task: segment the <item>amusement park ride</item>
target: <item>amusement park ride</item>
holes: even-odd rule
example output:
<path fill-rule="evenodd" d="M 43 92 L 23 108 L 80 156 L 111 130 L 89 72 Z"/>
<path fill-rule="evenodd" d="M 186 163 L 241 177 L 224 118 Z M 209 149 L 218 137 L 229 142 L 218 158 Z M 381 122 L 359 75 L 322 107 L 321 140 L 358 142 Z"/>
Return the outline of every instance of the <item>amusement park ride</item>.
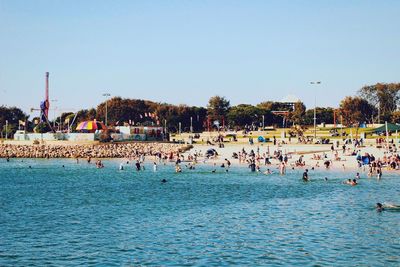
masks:
<path fill-rule="evenodd" d="M 51 132 L 55 132 L 55 130 L 52 126 L 48 118 L 49 108 L 50 108 L 49 93 L 49 72 L 46 72 L 46 77 L 45 94 L 45 98 L 40 104 L 40 109 L 31 108 L 31 112 L 36 111 L 40 111 L 40 120 L 41 124 L 43 122 L 47 123 L 50 128 L 53 131 Z"/>
<path fill-rule="evenodd" d="M 49 72 L 46 72 L 46 77 L 45 96 L 45 100 L 40 103 L 41 116 L 40 114 L 41 123 L 42 122 L 47 121 L 48 123 L 48 114 L 50 106 L 49 97 Z"/>
<path fill-rule="evenodd" d="M 31 112 L 36 111 L 40 111 L 40 122 L 42 123 L 46 123 L 54 134 L 56 131 L 55 125 L 52 125 L 49 120 L 49 116 L 48 118 L 50 108 L 49 91 L 49 72 L 46 72 L 45 75 L 46 78 L 45 83 L 45 96 L 44 100 L 40 102 L 40 108 L 31 108 Z M 76 112 L 75 115 L 71 124 L 68 124 L 68 132 L 72 125 L 75 121 L 77 114 Z"/>

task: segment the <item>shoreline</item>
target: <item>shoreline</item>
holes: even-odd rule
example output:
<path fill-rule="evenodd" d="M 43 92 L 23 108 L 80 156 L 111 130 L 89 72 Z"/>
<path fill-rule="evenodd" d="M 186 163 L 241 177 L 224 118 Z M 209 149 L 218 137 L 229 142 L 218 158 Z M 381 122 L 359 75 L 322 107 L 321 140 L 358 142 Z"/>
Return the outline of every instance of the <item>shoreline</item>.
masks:
<path fill-rule="evenodd" d="M 270 169 L 279 169 L 280 160 L 273 158 L 274 152 L 279 151 L 288 158 L 286 169 L 325 169 L 324 162 L 329 160 L 330 164 L 328 170 L 335 170 L 344 171 L 348 170 L 355 171 L 369 167 L 365 165 L 359 168 L 355 155 L 349 155 L 350 152 L 355 151 L 359 154 L 363 155 L 366 153 L 373 155 L 379 160 L 389 155 L 385 149 L 372 146 L 356 147 L 349 145 L 343 154 L 343 150 L 335 146 L 333 152 L 331 149 L 332 144 L 283 144 L 275 146 L 261 143 L 249 144 L 226 143 L 222 149 L 214 145 L 196 144 L 191 145 L 159 142 L 134 142 L 130 143 L 79 144 L 39 145 L 30 145 L 0 144 L 0 158 L 53 159 L 83 159 L 87 158 L 98 159 L 137 159 L 142 156 L 147 157 L 146 162 L 151 156 L 156 159 L 155 155 L 162 155 L 163 159 L 173 163 L 176 161 L 179 156 L 183 164 L 193 163 L 193 155 L 197 154 L 197 164 L 202 163 L 212 166 L 219 167 L 229 159 L 232 166 L 248 167 L 250 165 L 245 162 L 240 162 L 232 157 L 233 153 L 237 153 L 244 149 L 247 153 L 253 150 L 255 154 L 259 155 L 258 164 L 261 170 Z M 203 154 L 209 149 L 214 149 L 218 152 L 218 157 L 207 159 Z M 264 165 L 264 158 L 268 155 L 272 164 Z M 296 162 L 300 157 L 305 164 L 301 166 L 296 166 Z M 340 160 L 334 160 L 338 156 Z M 312 158 L 318 156 L 318 159 Z"/>

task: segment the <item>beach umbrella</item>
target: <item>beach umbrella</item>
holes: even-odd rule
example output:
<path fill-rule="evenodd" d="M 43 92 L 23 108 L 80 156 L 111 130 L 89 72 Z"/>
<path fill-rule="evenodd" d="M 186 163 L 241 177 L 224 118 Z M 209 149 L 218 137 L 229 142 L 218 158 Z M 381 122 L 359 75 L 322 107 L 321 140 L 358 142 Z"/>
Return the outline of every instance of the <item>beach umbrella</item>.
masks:
<path fill-rule="evenodd" d="M 95 120 L 91 121 L 86 121 L 80 122 L 76 128 L 76 130 L 85 130 L 90 131 L 101 130 L 105 130 L 108 128 L 101 122 L 99 122 Z"/>

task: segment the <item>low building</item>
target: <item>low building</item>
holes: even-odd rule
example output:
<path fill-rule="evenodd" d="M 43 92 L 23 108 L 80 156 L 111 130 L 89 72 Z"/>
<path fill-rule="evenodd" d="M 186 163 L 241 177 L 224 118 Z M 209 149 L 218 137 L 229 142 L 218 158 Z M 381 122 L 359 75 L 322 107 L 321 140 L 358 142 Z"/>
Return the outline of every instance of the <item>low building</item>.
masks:
<path fill-rule="evenodd" d="M 163 141 L 165 136 L 162 127 L 148 126 L 117 126 L 116 129 L 117 133 L 111 133 L 111 137 L 113 141 Z M 28 133 L 25 131 L 17 131 L 14 135 L 14 141 L 59 141 L 70 141 L 74 142 L 85 141 L 96 141 L 100 139 L 101 132 L 97 131 L 93 133 L 63 133 L 59 132 L 53 133 Z"/>
<path fill-rule="evenodd" d="M 160 141 L 164 140 L 164 132 L 162 127 L 154 126 L 118 126 L 117 125 L 116 130 L 120 132 L 116 134 L 112 134 L 113 139 L 117 141 L 121 140 L 122 141 L 126 140 L 143 141 Z"/>

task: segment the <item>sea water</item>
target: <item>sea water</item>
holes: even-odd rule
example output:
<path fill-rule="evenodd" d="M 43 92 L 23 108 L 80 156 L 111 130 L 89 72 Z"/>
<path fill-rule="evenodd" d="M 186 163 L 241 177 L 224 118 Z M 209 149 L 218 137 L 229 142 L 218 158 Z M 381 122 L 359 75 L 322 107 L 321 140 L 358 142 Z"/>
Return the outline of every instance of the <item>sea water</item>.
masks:
<path fill-rule="evenodd" d="M 343 185 L 341 181 L 356 176 L 354 172 L 344 172 L 317 170 L 310 172 L 311 181 L 305 184 L 301 179 L 302 170 L 289 170 L 285 176 L 250 173 L 248 168 L 232 167 L 227 174 L 223 168 L 217 168 L 217 173 L 212 173 L 213 167 L 209 165 L 198 165 L 194 171 L 183 168 L 183 173 L 175 173 L 173 165 L 160 165 L 157 172 L 153 172 L 152 163 L 146 164 L 144 171 L 136 171 L 134 165 L 124 163 L 124 171 L 119 171 L 119 165 L 123 160 L 105 160 L 103 169 L 96 169 L 95 165 L 82 161 L 78 164 L 73 160 L 54 159 L 50 160 L 12 159 L 8 163 L 0 158 L 0 266 L 94 265 L 105 266 L 308 266 L 400 266 L 400 212 L 386 211 L 378 213 L 374 208 L 376 202 L 400 202 L 399 175 L 385 172 L 382 180 L 378 181 L 363 174 L 358 186 Z"/>

